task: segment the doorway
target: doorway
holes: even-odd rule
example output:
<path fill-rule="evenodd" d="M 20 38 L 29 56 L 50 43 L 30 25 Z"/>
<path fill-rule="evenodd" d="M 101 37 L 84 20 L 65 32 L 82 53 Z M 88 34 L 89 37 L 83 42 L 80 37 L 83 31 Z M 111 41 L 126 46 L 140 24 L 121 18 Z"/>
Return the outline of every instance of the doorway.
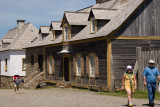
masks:
<path fill-rule="evenodd" d="M 70 81 L 70 57 L 64 57 L 64 81 Z"/>

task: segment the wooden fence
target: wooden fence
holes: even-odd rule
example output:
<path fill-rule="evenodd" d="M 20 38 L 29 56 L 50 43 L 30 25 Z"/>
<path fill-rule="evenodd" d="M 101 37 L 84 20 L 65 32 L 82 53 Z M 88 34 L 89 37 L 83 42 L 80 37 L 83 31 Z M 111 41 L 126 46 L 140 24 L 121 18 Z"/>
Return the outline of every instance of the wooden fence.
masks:
<path fill-rule="evenodd" d="M 160 50 L 148 51 L 142 51 L 141 47 L 137 47 L 137 52 L 136 50 L 137 56 L 137 60 L 134 67 L 134 72 L 137 76 L 137 80 L 138 88 L 139 89 L 143 90 L 147 88 L 145 87 L 144 87 L 143 83 L 143 79 L 142 75 L 144 70 L 148 65 L 148 61 L 151 59 L 155 61 L 155 67 L 159 68 L 157 69 L 160 70 Z M 158 86 L 158 81 L 157 84 Z"/>

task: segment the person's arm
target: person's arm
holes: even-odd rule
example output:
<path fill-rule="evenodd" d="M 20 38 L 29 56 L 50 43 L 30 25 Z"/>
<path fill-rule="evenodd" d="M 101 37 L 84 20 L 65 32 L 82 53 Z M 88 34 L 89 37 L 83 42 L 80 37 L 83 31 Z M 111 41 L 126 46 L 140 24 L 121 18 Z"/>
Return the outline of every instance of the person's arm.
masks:
<path fill-rule="evenodd" d="M 145 86 L 147 86 L 146 80 L 146 76 L 143 76 L 144 87 Z"/>
<path fill-rule="evenodd" d="M 134 76 L 134 80 L 135 84 L 134 82 L 135 86 L 134 88 L 137 89 L 137 82 L 135 74 Z"/>
<path fill-rule="evenodd" d="M 125 74 L 124 73 L 122 80 L 122 85 L 121 90 L 124 90 L 124 85 L 126 76 L 125 78 Z"/>
<path fill-rule="evenodd" d="M 13 78 L 13 82 L 15 82 L 14 76 Z"/>

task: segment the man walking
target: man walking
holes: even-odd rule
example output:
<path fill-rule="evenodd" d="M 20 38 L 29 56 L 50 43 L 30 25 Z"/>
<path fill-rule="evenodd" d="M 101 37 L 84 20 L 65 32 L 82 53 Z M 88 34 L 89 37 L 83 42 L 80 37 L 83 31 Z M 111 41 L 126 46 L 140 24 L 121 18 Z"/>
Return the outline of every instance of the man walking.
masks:
<path fill-rule="evenodd" d="M 149 67 L 146 67 L 144 70 L 143 74 L 144 86 L 147 86 L 148 93 L 149 103 L 150 106 L 154 106 L 154 101 L 156 89 L 156 81 L 157 77 L 158 77 L 160 81 L 160 77 L 158 69 L 155 67 L 154 66 L 155 63 L 154 60 L 149 60 Z"/>

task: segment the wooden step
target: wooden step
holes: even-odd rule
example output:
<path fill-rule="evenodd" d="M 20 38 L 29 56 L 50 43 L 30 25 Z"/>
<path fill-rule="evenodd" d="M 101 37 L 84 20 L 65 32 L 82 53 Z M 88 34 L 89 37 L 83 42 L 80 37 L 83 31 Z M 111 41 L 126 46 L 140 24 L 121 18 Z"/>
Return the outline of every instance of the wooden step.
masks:
<path fill-rule="evenodd" d="M 58 88 L 71 88 L 72 86 L 70 82 L 60 82 L 56 84 L 55 87 Z"/>

